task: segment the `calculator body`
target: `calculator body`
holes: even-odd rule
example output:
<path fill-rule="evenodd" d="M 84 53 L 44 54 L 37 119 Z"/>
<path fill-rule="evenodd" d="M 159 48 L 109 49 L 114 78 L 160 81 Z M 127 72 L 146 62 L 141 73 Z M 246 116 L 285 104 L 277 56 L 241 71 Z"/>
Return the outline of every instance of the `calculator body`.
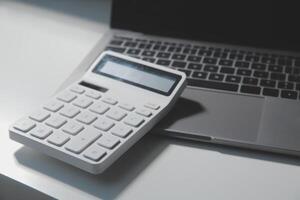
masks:
<path fill-rule="evenodd" d="M 94 174 L 102 173 L 106 169 L 161 120 L 169 111 L 184 89 L 186 84 L 186 77 L 184 73 L 113 52 L 104 52 L 94 62 L 82 78 L 50 98 L 50 100 L 40 106 L 34 111 L 19 120 L 9 128 L 10 138 L 25 145 L 84 170 Z"/>

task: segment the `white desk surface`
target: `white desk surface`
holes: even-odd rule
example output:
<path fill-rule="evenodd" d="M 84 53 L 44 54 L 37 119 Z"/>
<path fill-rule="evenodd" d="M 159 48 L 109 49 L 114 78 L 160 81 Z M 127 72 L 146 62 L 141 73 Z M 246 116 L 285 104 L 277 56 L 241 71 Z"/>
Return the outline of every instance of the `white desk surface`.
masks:
<path fill-rule="evenodd" d="M 63 199 L 85 199 L 89 198 L 112 199 L 245 199 L 251 200 L 256 199 L 300 199 L 300 159 L 284 156 L 200 143 L 188 142 L 149 134 L 124 155 L 121 159 L 102 175 L 94 176 L 23 146 L 13 141 L 8 138 L 8 126 L 19 117 L 47 99 L 70 74 L 101 37 L 104 32 L 108 27 L 110 8 L 110 2 L 106 0 L 54 0 L 48 1 L 34 0 L 2 1 L 0 3 L 0 154 L 0 173 L 56 198 Z"/>

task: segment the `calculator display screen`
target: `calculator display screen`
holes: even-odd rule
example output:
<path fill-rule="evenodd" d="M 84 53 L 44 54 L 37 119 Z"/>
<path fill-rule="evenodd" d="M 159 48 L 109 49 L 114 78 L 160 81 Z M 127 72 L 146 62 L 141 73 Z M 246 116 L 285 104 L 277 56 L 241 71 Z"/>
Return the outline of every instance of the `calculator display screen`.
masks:
<path fill-rule="evenodd" d="M 155 92 L 165 95 L 170 95 L 177 84 L 180 80 L 181 76 L 171 73 L 163 71 L 143 65 L 144 64 L 137 63 L 127 60 L 109 55 L 105 55 L 97 65 L 93 71 L 95 73 L 103 75 L 139 87 Z"/>

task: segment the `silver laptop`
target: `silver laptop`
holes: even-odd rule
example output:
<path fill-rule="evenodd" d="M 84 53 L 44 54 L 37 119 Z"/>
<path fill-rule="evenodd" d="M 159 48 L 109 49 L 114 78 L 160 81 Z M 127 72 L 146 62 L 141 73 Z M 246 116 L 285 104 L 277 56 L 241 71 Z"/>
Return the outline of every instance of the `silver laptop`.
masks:
<path fill-rule="evenodd" d="M 65 83 L 62 87 L 79 78 L 100 53 L 106 49 L 122 53 L 162 65 L 180 70 L 186 73 L 188 77 L 188 86 L 174 109 L 156 128 L 156 132 L 166 134 L 174 137 L 283 153 L 287 154 L 300 155 L 300 53 L 300 33 L 298 23 L 300 16 L 296 6 L 284 1 L 270 3 L 265 1 L 195 1 L 167 0 L 162 1 L 150 0 L 112 0 L 111 27 L 105 35 Z"/>

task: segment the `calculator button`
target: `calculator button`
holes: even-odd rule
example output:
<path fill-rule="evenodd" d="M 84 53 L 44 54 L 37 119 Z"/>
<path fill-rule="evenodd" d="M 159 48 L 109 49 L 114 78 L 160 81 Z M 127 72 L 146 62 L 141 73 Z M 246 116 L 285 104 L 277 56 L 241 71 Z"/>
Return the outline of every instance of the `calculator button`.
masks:
<path fill-rule="evenodd" d="M 91 144 L 99 137 L 101 136 L 101 133 L 95 129 L 91 128 L 83 130 L 78 136 L 72 138 L 65 146 L 65 147 L 67 150 L 77 154 L 80 153 Z"/>
<path fill-rule="evenodd" d="M 152 112 L 151 112 L 147 109 L 140 108 L 142 109 L 137 109 L 136 112 L 138 114 L 146 117 L 150 117 L 152 114 Z"/>
<path fill-rule="evenodd" d="M 53 100 L 49 102 L 44 105 L 44 108 L 50 111 L 55 112 L 61 109 L 64 105 L 63 103 L 56 100 Z"/>
<path fill-rule="evenodd" d="M 116 145 L 120 143 L 120 141 L 117 137 L 110 135 L 104 135 L 98 139 L 97 144 L 104 147 L 109 149 L 113 149 Z"/>
<path fill-rule="evenodd" d="M 96 115 L 93 114 L 87 111 L 84 111 L 78 115 L 76 119 L 76 120 L 85 124 L 90 124 L 97 119 Z"/>
<path fill-rule="evenodd" d="M 28 119 L 22 119 L 24 120 L 20 120 L 13 125 L 14 128 L 24 132 L 27 132 L 36 126 L 36 124 L 32 121 Z"/>
<path fill-rule="evenodd" d="M 104 149 L 97 145 L 93 145 L 86 150 L 85 151 L 83 155 L 85 155 L 83 156 L 94 161 L 99 161 L 100 159 L 106 155 L 106 151 Z"/>
<path fill-rule="evenodd" d="M 90 111 L 100 114 L 103 114 L 109 110 L 109 106 L 108 106 L 101 102 L 98 102 L 94 104 L 90 107 Z"/>
<path fill-rule="evenodd" d="M 80 97 L 76 99 L 73 103 L 75 105 L 82 108 L 86 108 L 92 104 L 94 102 L 90 99 L 85 97 Z"/>
<path fill-rule="evenodd" d="M 127 137 L 132 131 L 133 130 L 129 127 L 125 125 L 119 124 L 120 125 L 116 125 L 111 131 L 112 134 L 123 138 Z"/>
<path fill-rule="evenodd" d="M 72 135 L 76 135 L 77 134 L 81 131 L 82 131 L 84 127 L 82 125 L 72 121 L 68 122 L 63 128 L 63 131 Z"/>
<path fill-rule="evenodd" d="M 91 90 L 90 90 L 86 92 L 85 95 L 94 99 L 98 99 L 102 96 L 101 95 L 99 92 Z"/>
<path fill-rule="evenodd" d="M 52 130 L 48 127 L 44 125 L 40 124 L 30 132 L 30 136 L 31 135 L 37 138 L 42 139 L 46 138 L 48 136 L 52 133 Z"/>
<path fill-rule="evenodd" d="M 156 110 L 160 108 L 160 106 L 159 105 L 154 103 L 149 102 L 144 105 L 144 106 L 151 109 Z"/>
<path fill-rule="evenodd" d="M 68 103 L 74 100 L 77 96 L 73 93 L 66 91 L 64 91 L 64 92 L 60 94 L 60 95 L 56 98 L 60 100 Z"/>
<path fill-rule="evenodd" d="M 104 117 L 97 119 L 95 123 L 94 124 L 95 127 L 103 131 L 107 131 L 114 126 L 114 123 L 110 120 L 106 118 L 102 118 Z"/>
<path fill-rule="evenodd" d="M 126 113 L 119 109 L 116 109 L 114 108 L 112 109 L 108 112 L 106 116 L 112 119 L 119 121 L 125 117 L 126 115 Z"/>
<path fill-rule="evenodd" d="M 131 115 L 127 115 L 129 116 L 125 118 L 124 123 L 125 123 L 131 126 L 137 127 L 141 125 L 144 121 L 144 119 L 143 118 L 139 116 L 134 114 L 129 114 Z"/>
<path fill-rule="evenodd" d="M 81 94 L 85 92 L 84 88 L 78 85 L 73 85 L 75 86 L 72 86 L 70 90 L 76 93 Z"/>
<path fill-rule="evenodd" d="M 119 106 L 119 107 L 128 111 L 133 111 L 135 109 L 134 106 L 131 105 L 127 103 L 121 103 Z"/>
<path fill-rule="evenodd" d="M 50 113 L 49 113 L 46 111 L 42 109 L 39 110 L 33 113 L 29 116 L 30 118 L 36 121 L 41 122 L 48 118 L 49 116 L 50 118 Z"/>
<path fill-rule="evenodd" d="M 49 118 L 46 122 L 47 125 L 57 129 L 59 128 L 67 122 L 68 121 L 64 118 L 60 116 L 53 116 Z"/>
<path fill-rule="evenodd" d="M 67 142 L 70 138 L 67 134 L 60 132 L 56 132 L 54 133 L 48 137 L 47 142 L 53 144 L 57 146 L 61 146 Z"/>
<path fill-rule="evenodd" d="M 103 102 L 113 105 L 117 104 L 118 102 L 114 99 L 110 97 L 106 97 L 102 99 Z"/>
<path fill-rule="evenodd" d="M 73 118 L 74 117 L 79 113 L 80 113 L 80 111 L 77 107 L 68 105 L 64 107 L 60 112 L 60 114 L 69 118 Z"/>

